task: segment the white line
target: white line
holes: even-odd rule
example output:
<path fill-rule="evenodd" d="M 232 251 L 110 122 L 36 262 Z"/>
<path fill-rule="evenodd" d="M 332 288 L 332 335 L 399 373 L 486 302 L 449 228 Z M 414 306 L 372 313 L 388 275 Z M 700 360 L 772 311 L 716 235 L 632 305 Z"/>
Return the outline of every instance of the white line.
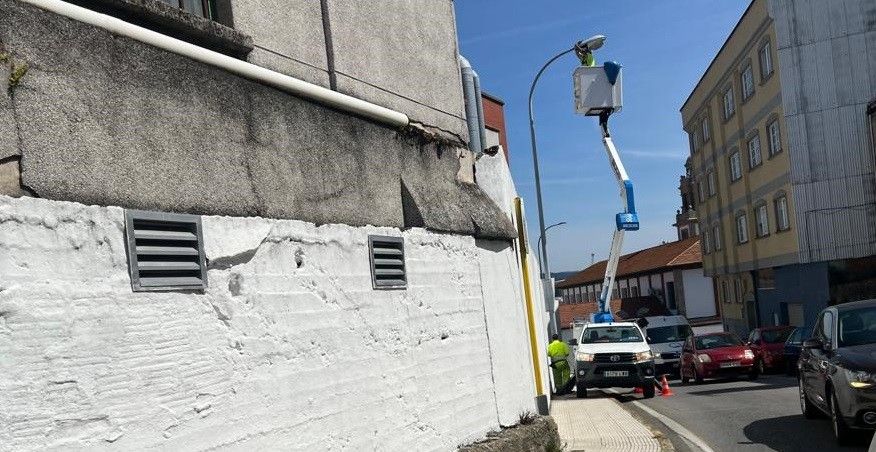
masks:
<path fill-rule="evenodd" d="M 632 401 L 637 407 L 651 416 L 657 419 L 677 434 L 704 452 L 715 452 L 708 444 L 692 432 L 680 424 L 668 417 L 656 411 L 637 401 Z M 620 395 L 621 393 L 612 388 L 602 389 L 602 391 Z"/>

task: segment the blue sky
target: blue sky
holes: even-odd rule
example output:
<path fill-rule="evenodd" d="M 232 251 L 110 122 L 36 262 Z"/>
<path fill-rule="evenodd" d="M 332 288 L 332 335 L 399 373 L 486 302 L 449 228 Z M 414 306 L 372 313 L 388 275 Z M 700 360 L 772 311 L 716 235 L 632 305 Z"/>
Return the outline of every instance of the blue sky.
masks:
<path fill-rule="evenodd" d="M 608 37 L 605 46 L 596 53 L 597 61 L 616 60 L 624 66 L 624 109 L 611 119 L 612 134 L 636 188 L 641 230 L 626 234 L 625 253 L 675 239 L 674 215 L 681 202 L 677 187 L 687 153 L 687 139 L 681 128 L 679 109 L 746 8 L 748 0 L 615 0 L 598 2 L 591 0 L 457 0 L 455 4 L 461 53 L 468 58 L 480 75 L 483 89 L 504 99 L 513 177 L 525 202 L 532 244 L 539 235 L 533 171 L 528 128 L 527 99 L 530 82 L 543 63 L 578 40 L 602 33 Z M 534 100 L 546 225 L 565 220 L 568 224 L 548 231 L 551 271 L 577 270 L 589 265 L 592 252 L 598 260 L 606 258 L 614 225 L 614 214 L 621 210 L 616 184 L 603 148 L 595 119 L 574 115 L 571 75 L 578 63 L 572 54 L 554 63 L 540 79 Z"/>

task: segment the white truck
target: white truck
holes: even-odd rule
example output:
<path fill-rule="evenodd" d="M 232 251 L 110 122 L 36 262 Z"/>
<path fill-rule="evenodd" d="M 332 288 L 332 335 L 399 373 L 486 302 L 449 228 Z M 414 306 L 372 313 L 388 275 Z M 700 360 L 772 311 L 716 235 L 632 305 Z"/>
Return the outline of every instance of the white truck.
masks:
<path fill-rule="evenodd" d="M 680 360 L 684 341 L 693 334 L 692 329 L 685 317 L 681 315 L 673 315 L 669 316 L 654 316 L 642 317 L 636 321 L 639 326 L 643 328 L 648 343 L 654 356 L 656 371 L 657 375 L 669 374 L 674 375 L 679 375 L 680 369 Z"/>
<path fill-rule="evenodd" d="M 578 338 L 575 354 L 575 369 L 577 397 L 582 398 L 587 397 L 587 388 L 601 388 L 618 387 L 622 388 L 641 387 L 645 398 L 653 398 L 655 393 L 655 367 L 653 355 L 642 331 L 636 323 L 628 322 L 615 322 L 611 323 L 589 323 L 584 325 Z"/>

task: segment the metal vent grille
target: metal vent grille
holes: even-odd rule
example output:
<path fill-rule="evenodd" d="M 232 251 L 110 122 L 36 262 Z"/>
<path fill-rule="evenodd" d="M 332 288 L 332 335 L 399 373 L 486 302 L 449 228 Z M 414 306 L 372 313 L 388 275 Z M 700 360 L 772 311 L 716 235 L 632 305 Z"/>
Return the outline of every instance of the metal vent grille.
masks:
<path fill-rule="evenodd" d="M 402 289 L 406 287 L 407 283 L 404 256 L 404 243 L 403 239 L 399 237 L 377 236 L 369 236 L 370 259 L 371 265 L 373 289 Z"/>
<path fill-rule="evenodd" d="M 206 273 L 200 216 L 127 210 L 126 215 L 126 236 L 132 287 L 134 291 L 179 290 L 192 290 L 206 288 Z"/>

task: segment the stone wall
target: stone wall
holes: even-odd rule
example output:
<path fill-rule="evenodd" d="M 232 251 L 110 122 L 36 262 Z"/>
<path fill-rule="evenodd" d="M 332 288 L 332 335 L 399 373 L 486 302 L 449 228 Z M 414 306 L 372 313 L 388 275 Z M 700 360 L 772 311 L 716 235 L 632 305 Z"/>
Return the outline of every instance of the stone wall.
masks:
<path fill-rule="evenodd" d="M 210 215 L 257 216 L 360 226 L 420 227 L 487 238 L 516 238 L 513 226 L 471 179 L 471 157 L 456 137 L 434 140 L 415 130 L 395 130 L 306 101 L 192 60 L 11 0 L 0 0 L 0 50 L 5 56 L 2 73 L 25 65 L 28 69 L 17 85 L 0 93 L 0 164 L 20 158 L 20 189 L 44 198 L 102 205 Z M 447 85 L 429 97 L 452 103 L 457 96 Z M 0 181 L 15 180 L 14 169 L 0 168 Z M 368 11 L 349 11 L 343 20 L 355 20 Z M 432 89 L 411 80 L 412 90 Z M 387 69 L 398 61 L 386 61 L 375 67 Z M 349 62 L 363 71 L 368 62 Z M 402 52 L 397 46 L 386 48 L 387 52 Z M 0 193 L 18 195 L 10 189 Z"/>
<path fill-rule="evenodd" d="M 448 450 L 483 439 L 488 431 L 516 423 L 520 412 L 535 411 L 531 366 L 515 248 L 508 243 L 422 230 L 311 224 L 299 221 L 203 216 L 204 242 L 208 264 L 208 288 L 202 293 L 133 293 L 128 273 L 122 209 L 40 199 L 0 197 L 0 407 L 0 450 L 131 450 L 135 449 L 200 450 L 215 448 L 304 450 Z M 368 234 L 404 236 L 409 285 L 408 290 L 372 291 L 367 248 Z"/>

